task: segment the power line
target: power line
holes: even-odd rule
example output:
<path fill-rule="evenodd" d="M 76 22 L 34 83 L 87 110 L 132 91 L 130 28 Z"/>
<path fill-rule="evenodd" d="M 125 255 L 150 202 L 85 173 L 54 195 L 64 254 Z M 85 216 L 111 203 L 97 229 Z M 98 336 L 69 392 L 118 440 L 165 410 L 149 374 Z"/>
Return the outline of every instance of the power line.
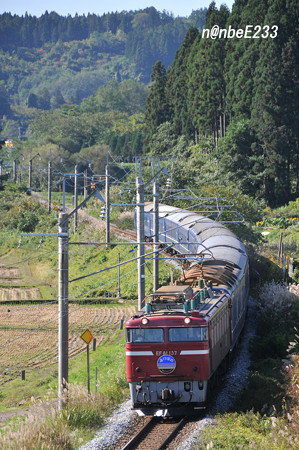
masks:
<path fill-rule="evenodd" d="M 49 253 L 57 252 L 57 250 L 56 249 L 52 249 L 44 252 L 34 257 L 31 257 L 25 258 L 22 260 L 12 263 L 9 264 L 9 267 L 16 266 L 24 262 L 31 261 L 32 261 L 41 257 Z M 41 249 L 37 248 L 31 252 L 31 254 L 35 253 L 39 250 Z"/>
<path fill-rule="evenodd" d="M 104 271 L 112 269 L 117 267 L 128 263 L 133 261 L 138 260 L 144 257 L 144 255 L 140 256 L 138 256 L 135 258 L 128 260 L 116 265 L 96 271 L 90 274 L 81 276 L 69 281 L 69 283 L 80 280 L 81 279 L 86 278 L 93 275 L 98 274 Z M 147 253 L 147 255 L 157 253 L 155 250 L 154 252 Z M 166 248 L 170 248 L 174 245 L 172 243 L 170 246 L 169 244 Z M 158 250 L 158 252 L 160 252 L 165 250 L 165 248 L 163 249 Z"/>
<path fill-rule="evenodd" d="M 22 334 L 22 335 L 10 340 L 9 340 L 2 344 L 0 344 L 0 348 L 1 348 L 18 340 L 25 336 L 26 336 L 32 333 L 42 329 L 46 327 L 48 325 L 57 321 L 58 320 L 56 316 L 56 319 L 52 320 L 41 326 L 37 327 L 33 329 L 32 329 L 26 333 Z M 55 314 L 57 314 L 56 312 Z"/>
<path fill-rule="evenodd" d="M 52 300 L 54 301 L 45 302 L 37 304 L 29 305 L 16 308 L 13 307 L 8 310 L 5 310 L 1 311 L 0 309 L 0 313 L 6 313 L 6 315 L 9 311 L 9 313 L 26 309 L 30 308 L 43 306 L 56 303 L 59 301 L 57 300 Z M 20 301 L 18 302 L 26 301 L 28 301 L 24 299 L 24 300 L 15 299 L 15 300 L 10 299 L 8 302 L 13 301 Z"/>

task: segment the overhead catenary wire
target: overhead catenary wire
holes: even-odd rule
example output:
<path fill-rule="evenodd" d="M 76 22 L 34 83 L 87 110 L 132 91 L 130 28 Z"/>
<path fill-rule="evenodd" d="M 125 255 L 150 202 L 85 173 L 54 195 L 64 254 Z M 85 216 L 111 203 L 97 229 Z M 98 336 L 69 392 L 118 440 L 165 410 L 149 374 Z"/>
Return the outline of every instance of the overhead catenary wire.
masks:
<path fill-rule="evenodd" d="M 14 307 L 10 307 L 8 311 L 8 309 L 4 310 L 0 310 L 0 313 L 12 313 L 18 311 L 22 311 L 25 309 L 43 306 L 56 303 L 57 305 L 58 300 L 52 300 L 50 301 L 44 301 L 41 303 L 23 306 L 19 306 L 15 308 Z M 10 299 L 6 302 L 15 301 L 23 302 L 21 301 L 28 301 L 26 300 L 21 300 L 17 299 L 13 300 L 14 299 Z"/>
<path fill-rule="evenodd" d="M 116 267 L 118 267 L 118 265 L 116 265 L 109 268 L 104 269 L 100 271 L 81 277 L 78 278 L 70 281 L 70 282 L 78 280 L 82 278 L 85 278 L 86 276 L 90 276 L 94 274 L 99 273 L 102 271 L 115 268 Z M 55 320 L 49 321 L 48 323 L 31 331 L 32 332 L 36 331 L 37 329 L 41 329 L 48 325 L 49 324 L 55 322 L 56 318 Z M 135 259 L 131 260 L 121 263 L 124 264 L 125 264 L 131 261 L 138 259 L 139 258 L 133 258 Z M 16 340 L 20 338 L 21 337 L 19 337 L 9 342 L 13 342 Z M 148 258 L 147 256 L 148 254 L 146 255 L 143 255 Z M 154 253 L 158 253 L 156 252 L 151 252 Z M 82 308 L 77 308 L 79 309 L 83 308 L 81 307 Z M 24 334 L 27 335 L 28 333 Z M 146 265 L 146 263 L 143 264 Z"/>
<path fill-rule="evenodd" d="M 19 261 L 12 263 L 9 264 L 9 267 L 16 266 L 23 263 L 28 261 L 32 261 L 41 257 L 47 254 L 52 253 L 57 253 L 57 249 L 50 249 L 52 250 L 43 251 L 45 252 L 41 253 L 40 254 L 33 257 L 30 256 Z M 41 249 L 39 248 L 34 249 L 36 250 L 32 250 L 31 254 L 35 253 Z"/>
<path fill-rule="evenodd" d="M 69 283 L 80 280 L 81 279 L 86 278 L 93 275 L 98 274 L 107 270 L 109 270 L 115 268 L 133 261 L 138 260 L 146 256 L 144 255 L 137 257 L 123 262 L 119 264 L 114 265 L 107 268 L 102 269 L 98 271 L 96 271 L 90 274 L 81 276 L 69 281 Z M 172 243 L 170 246 L 169 244 L 166 248 L 170 248 L 174 245 Z M 146 255 L 157 253 L 156 250 L 155 252 L 151 252 Z M 157 251 L 159 252 L 165 250 L 165 248 L 163 249 Z"/>
<path fill-rule="evenodd" d="M 44 328 L 48 325 L 57 321 L 58 320 L 57 316 L 56 318 L 50 321 L 45 324 L 32 329 L 25 333 L 13 339 L 9 339 L 9 340 L 2 344 L 0 344 L 0 348 L 5 347 L 5 346 L 14 342 L 32 333 Z M 57 315 L 56 312 L 55 314 Z"/>
<path fill-rule="evenodd" d="M 41 326 L 32 329 L 13 339 L 11 339 L 2 344 L 0 344 L 0 348 L 13 343 L 14 342 L 30 334 L 42 329 L 46 327 L 46 326 L 58 321 L 58 317 L 55 317 L 55 319 L 49 321 Z M 85 308 L 87 306 L 83 305 L 73 310 L 68 312 L 68 316 L 76 312 L 81 309 Z M 118 279 L 115 278 L 114 280 L 110 281 L 104 285 L 100 285 L 96 288 L 104 287 L 108 285 L 110 285 Z M 122 278 L 126 276 L 127 278 L 128 273 L 136 272 L 135 268 L 130 272 L 128 272 L 121 277 Z M 89 301 L 89 305 L 98 302 L 97 298 L 96 300 Z M 85 292 L 85 294 L 89 292 L 94 291 L 95 287 L 89 291 Z M 58 314 L 55 312 L 53 312 L 53 316 Z M 84 293 L 80 293 L 81 298 L 83 294 Z M 76 297 L 74 297 L 70 299 L 76 299 Z M 136 283 L 132 283 L 136 285 L 137 285 L 137 281 Z M 146 265 L 146 263 L 143 264 Z"/>

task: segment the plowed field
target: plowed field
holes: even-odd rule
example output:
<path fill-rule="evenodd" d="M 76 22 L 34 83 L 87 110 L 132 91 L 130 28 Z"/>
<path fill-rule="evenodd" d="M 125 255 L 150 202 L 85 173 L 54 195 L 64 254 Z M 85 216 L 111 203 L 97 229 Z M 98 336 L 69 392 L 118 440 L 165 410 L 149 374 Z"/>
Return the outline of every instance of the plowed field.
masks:
<path fill-rule="evenodd" d="M 32 306 L 8 306 L 0 305 L 0 384 L 11 378 L 22 369 L 31 368 L 56 363 L 58 358 L 58 309 L 56 305 Z M 69 305 L 69 356 L 73 357 L 86 350 L 86 345 L 80 338 L 81 333 L 88 328 L 96 339 L 98 346 L 107 339 L 112 339 L 120 327 L 121 319 L 127 320 L 135 311 L 133 306 L 103 306 L 95 307 L 89 306 Z"/>

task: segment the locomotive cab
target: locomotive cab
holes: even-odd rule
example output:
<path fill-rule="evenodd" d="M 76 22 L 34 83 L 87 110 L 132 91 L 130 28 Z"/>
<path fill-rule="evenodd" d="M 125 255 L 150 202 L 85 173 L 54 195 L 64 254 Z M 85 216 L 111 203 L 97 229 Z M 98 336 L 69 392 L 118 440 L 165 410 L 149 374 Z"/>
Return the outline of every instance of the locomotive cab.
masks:
<path fill-rule="evenodd" d="M 158 414 L 163 410 L 165 414 L 180 414 L 203 408 L 207 395 L 207 388 L 210 369 L 209 330 L 208 322 L 199 314 L 199 310 L 191 309 L 191 300 L 194 306 L 194 297 L 198 292 L 194 293 L 192 287 L 186 286 L 164 286 L 152 295 L 147 305 L 130 320 L 126 323 L 126 339 L 127 373 L 134 408 L 145 414 Z"/>

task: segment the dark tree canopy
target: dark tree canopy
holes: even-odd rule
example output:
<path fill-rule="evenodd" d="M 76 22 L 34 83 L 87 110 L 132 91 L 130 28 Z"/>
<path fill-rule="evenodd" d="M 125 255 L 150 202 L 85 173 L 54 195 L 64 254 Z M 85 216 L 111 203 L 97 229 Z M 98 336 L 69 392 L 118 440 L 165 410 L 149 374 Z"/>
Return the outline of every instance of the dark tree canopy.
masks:
<path fill-rule="evenodd" d="M 191 27 L 166 74 L 159 72 L 160 82 L 153 86 L 148 100 L 146 113 L 148 130 L 147 141 L 157 147 L 157 136 L 162 137 L 163 121 L 167 130 L 175 130 L 176 137 L 186 135 L 202 148 L 206 139 L 214 139 L 214 156 L 218 158 L 224 172 L 222 176 L 235 181 L 244 193 L 263 199 L 271 206 L 279 205 L 298 197 L 298 183 L 299 156 L 298 152 L 299 130 L 298 104 L 299 98 L 298 6 L 296 0 L 236 0 L 231 14 L 223 4 L 218 10 L 213 1 L 207 10 L 205 27 L 211 29 L 216 23 L 221 30 L 229 27 L 245 30 L 246 25 L 251 24 L 258 27 L 259 38 L 253 39 L 238 38 L 228 39 L 221 38 L 209 39 Z M 153 78 L 157 78 L 158 67 L 154 65 Z M 166 102 L 164 91 L 166 83 Z"/>

